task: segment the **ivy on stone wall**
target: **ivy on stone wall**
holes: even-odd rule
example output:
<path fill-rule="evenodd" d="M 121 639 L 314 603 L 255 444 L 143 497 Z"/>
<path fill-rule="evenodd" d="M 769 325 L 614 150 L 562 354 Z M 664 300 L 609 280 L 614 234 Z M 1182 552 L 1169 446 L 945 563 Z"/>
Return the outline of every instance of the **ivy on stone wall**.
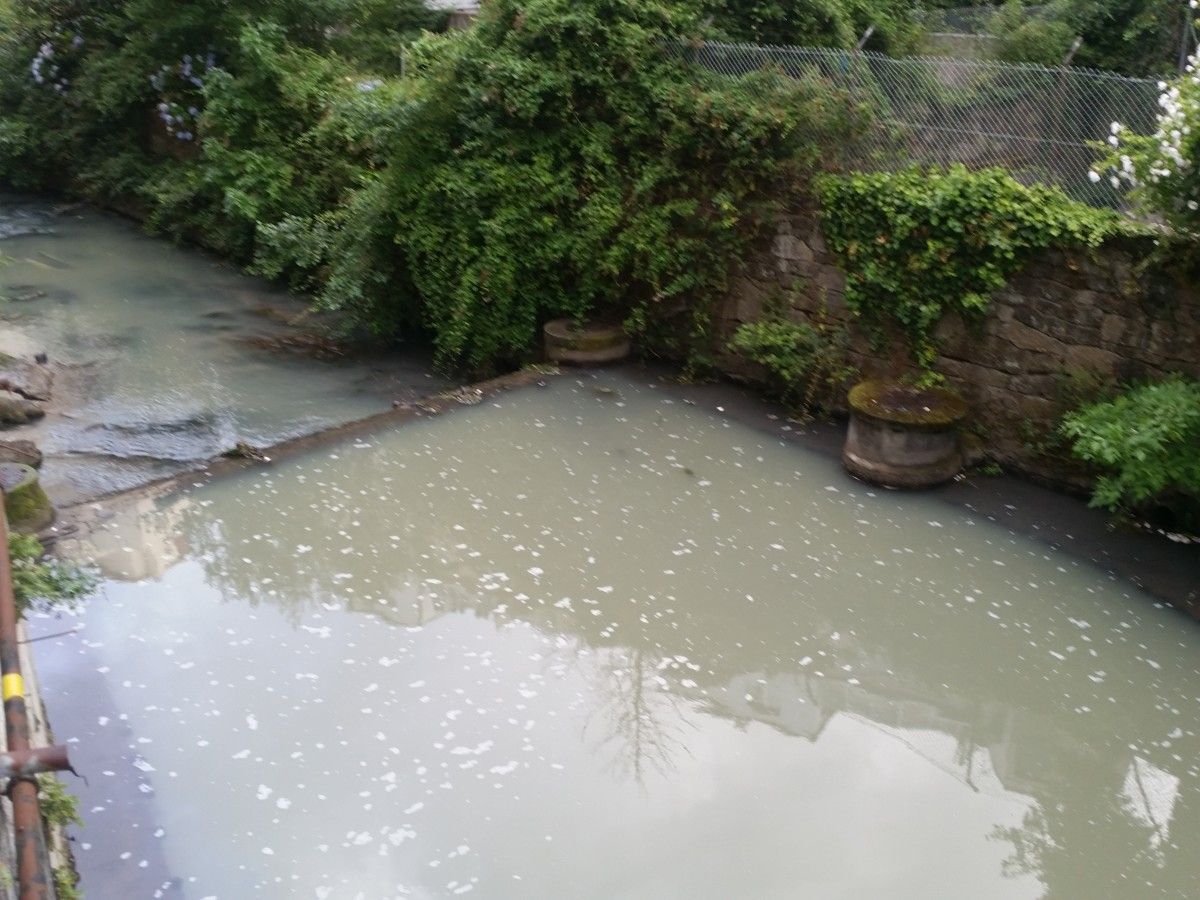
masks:
<path fill-rule="evenodd" d="M 998 289 L 1038 251 L 1054 246 L 1098 246 L 1104 239 L 1129 226 L 1114 213 L 1078 204 L 1055 188 L 1022 185 L 1001 169 L 970 170 L 958 165 L 947 169 L 909 169 L 898 172 L 824 176 L 817 181 L 825 238 L 846 274 L 846 302 L 878 343 L 895 336 L 905 341 L 922 380 L 937 379 L 932 369 L 937 356 L 936 327 L 946 313 L 957 313 L 968 320 L 980 318 L 989 305 L 989 295 Z"/>

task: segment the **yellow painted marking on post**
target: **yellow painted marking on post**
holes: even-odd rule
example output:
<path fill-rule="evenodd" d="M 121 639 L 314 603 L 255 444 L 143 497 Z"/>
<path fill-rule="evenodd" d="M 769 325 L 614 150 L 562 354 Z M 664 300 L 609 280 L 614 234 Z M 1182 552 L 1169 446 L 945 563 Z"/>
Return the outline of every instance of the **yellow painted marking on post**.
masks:
<path fill-rule="evenodd" d="M 0 680 L 0 692 L 5 702 L 16 697 L 23 697 L 25 692 L 23 678 L 21 674 L 9 674 L 3 676 Z"/>

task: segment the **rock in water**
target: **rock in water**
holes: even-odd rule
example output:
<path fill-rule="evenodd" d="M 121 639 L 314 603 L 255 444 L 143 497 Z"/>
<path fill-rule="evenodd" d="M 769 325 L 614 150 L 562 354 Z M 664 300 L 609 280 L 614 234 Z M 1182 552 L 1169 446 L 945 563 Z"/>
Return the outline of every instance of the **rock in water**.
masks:
<path fill-rule="evenodd" d="M 16 285 L 14 286 L 6 286 L 7 295 L 6 299 L 15 302 L 27 302 L 40 299 L 47 297 L 47 292 L 39 288 L 27 285 Z"/>
<path fill-rule="evenodd" d="M 0 392 L 0 426 L 11 425 L 21 425 L 40 418 L 46 414 L 37 404 L 8 393 Z"/>
<path fill-rule="evenodd" d="M 126 459 L 139 457 L 151 459 L 185 461 L 207 459 L 222 452 L 233 438 L 232 428 L 227 414 L 220 411 L 203 410 L 191 413 L 174 410 L 150 410 L 139 411 L 144 420 L 93 423 L 73 433 L 68 440 L 67 452 L 94 454 Z"/>
<path fill-rule="evenodd" d="M 35 208 L 16 207 L 5 209 L 0 216 L 0 240 L 28 235 L 53 234 L 55 231 L 45 213 Z"/>
<path fill-rule="evenodd" d="M 45 401 L 50 399 L 54 376 L 52 368 L 27 361 L 0 355 L 0 387 L 25 399 Z"/>
<path fill-rule="evenodd" d="M 39 448 L 30 440 L 7 440 L 0 442 L 0 463 L 15 463 L 29 466 L 36 469 L 40 467 L 43 460 L 43 455 Z"/>
<path fill-rule="evenodd" d="M 46 527 L 54 521 L 55 511 L 38 480 L 37 472 L 29 466 L 13 463 L 1 463 L 0 468 L 0 483 L 5 491 L 5 509 L 11 530 L 27 533 L 35 533 Z"/>
<path fill-rule="evenodd" d="M 234 458 L 249 459 L 264 462 L 269 462 L 270 458 L 261 450 L 243 441 L 238 441 L 234 447 L 224 452 L 222 455 L 228 458 Z"/>

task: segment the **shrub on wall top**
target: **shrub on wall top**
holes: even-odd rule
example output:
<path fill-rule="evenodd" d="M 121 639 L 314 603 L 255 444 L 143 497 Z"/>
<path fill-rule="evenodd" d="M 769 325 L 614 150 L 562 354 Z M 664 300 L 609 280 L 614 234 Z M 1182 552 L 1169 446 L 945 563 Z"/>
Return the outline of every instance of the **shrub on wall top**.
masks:
<path fill-rule="evenodd" d="M 1106 156 L 1089 173 L 1092 180 L 1109 179 L 1115 188 L 1123 186 L 1131 188 L 1134 196 L 1150 211 L 1159 214 L 1176 230 L 1194 235 L 1200 234 L 1200 50 L 1188 59 L 1185 72 L 1168 82 L 1160 82 L 1159 106 L 1154 134 L 1140 135 L 1118 121 L 1112 123 Z"/>

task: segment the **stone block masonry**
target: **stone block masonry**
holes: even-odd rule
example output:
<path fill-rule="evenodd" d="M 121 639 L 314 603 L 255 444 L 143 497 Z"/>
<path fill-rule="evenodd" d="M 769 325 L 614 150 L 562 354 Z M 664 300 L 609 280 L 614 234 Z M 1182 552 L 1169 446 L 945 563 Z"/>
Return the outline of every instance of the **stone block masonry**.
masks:
<path fill-rule="evenodd" d="M 1126 381 L 1182 372 L 1200 378 L 1200 290 L 1162 269 L 1140 265 L 1154 251 L 1152 238 L 1120 237 L 1096 251 L 1050 250 L 1038 256 L 994 295 L 988 313 L 980 323 L 966 323 L 950 315 L 939 326 L 940 355 L 935 368 L 971 402 L 970 428 L 980 435 L 989 457 L 1005 466 L 1062 487 L 1084 489 L 1090 478 L 1051 438 L 1059 419 L 1089 381 Z M 718 310 L 719 364 L 731 376 L 754 380 L 762 374 L 758 368 L 724 349 L 725 342 L 739 324 L 760 319 L 767 310 L 776 310 L 797 322 L 810 321 L 824 309 L 831 319 L 851 322 L 853 359 L 865 376 L 887 375 L 887 356 L 874 350 L 868 337 L 855 327 L 845 301 L 845 277 L 824 242 L 818 211 L 800 208 L 781 218 L 772 234 L 744 266 Z"/>

